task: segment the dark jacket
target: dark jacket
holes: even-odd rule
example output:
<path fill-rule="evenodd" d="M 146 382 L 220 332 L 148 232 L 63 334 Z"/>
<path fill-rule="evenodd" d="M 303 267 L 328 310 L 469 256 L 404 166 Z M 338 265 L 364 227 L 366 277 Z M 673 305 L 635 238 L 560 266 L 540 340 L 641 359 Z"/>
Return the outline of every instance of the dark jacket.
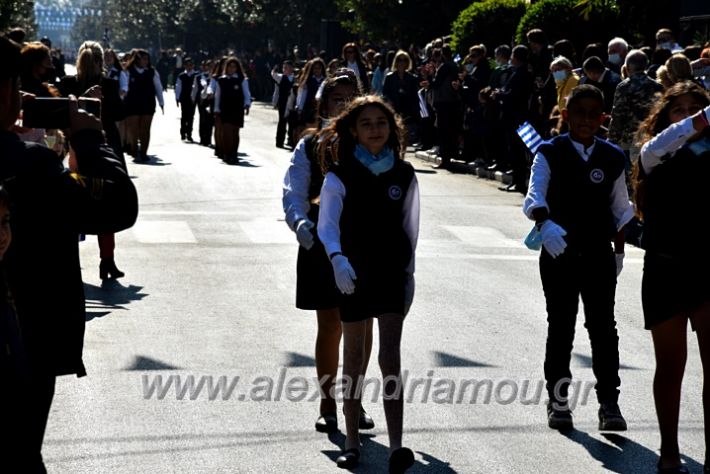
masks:
<path fill-rule="evenodd" d="M 501 104 L 502 114 L 502 120 L 509 125 L 519 125 L 527 119 L 529 112 L 529 106 L 533 90 L 533 81 L 526 63 L 513 69 L 513 72 L 508 81 L 500 91 L 499 96 Z"/>
<path fill-rule="evenodd" d="M 13 241 L 4 258 L 9 286 L 14 298 L 30 368 L 37 373 L 60 375 L 69 374 L 86 375 L 82 355 L 85 322 L 85 303 L 79 256 L 79 234 L 113 233 L 131 227 L 137 218 L 138 204 L 135 187 L 110 148 L 103 143 L 103 136 L 99 131 L 86 130 L 77 133 L 69 140 L 76 154 L 79 173 L 70 173 L 53 151 L 40 145 L 22 142 L 14 133 L 0 131 L 0 179 L 10 194 L 12 202 L 11 208 Z"/>
<path fill-rule="evenodd" d="M 419 87 L 419 81 L 417 77 L 406 71 L 402 79 L 397 72 L 389 72 L 385 78 L 383 88 L 383 98 L 392 104 L 396 112 L 404 118 L 410 118 L 417 119 L 419 115 L 419 100 L 417 95 Z"/>

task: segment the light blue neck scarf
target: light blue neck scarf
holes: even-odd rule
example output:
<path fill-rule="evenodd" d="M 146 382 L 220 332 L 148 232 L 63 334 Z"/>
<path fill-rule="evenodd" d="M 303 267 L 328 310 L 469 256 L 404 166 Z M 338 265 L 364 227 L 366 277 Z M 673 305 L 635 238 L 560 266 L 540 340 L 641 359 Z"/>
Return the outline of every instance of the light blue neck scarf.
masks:
<path fill-rule="evenodd" d="M 394 165 L 395 160 L 393 152 L 389 147 L 385 147 L 378 155 L 374 155 L 365 149 L 361 144 L 357 144 L 355 150 L 355 157 L 376 176 L 390 170 Z"/>

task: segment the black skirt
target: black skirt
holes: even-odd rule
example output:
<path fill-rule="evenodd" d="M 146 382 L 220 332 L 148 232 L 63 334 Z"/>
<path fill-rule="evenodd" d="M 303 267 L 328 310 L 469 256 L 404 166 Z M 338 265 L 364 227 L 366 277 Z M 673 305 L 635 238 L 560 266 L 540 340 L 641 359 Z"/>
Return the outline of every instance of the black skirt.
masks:
<path fill-rule="evenodd" d="M 296 307 L 305 310 L 321 310 L 337 308 L 339 304 L 339 291 L 336 286 L 332 266 L 328 258 L 324 247 L 317 235 L 315 226 L 312 230 L 314 237 L 314 244 L 309 251 L 299 245 L 297 264 Z M 312 205 L 309 214 L 309 218 L 317 227 L 318 206 Z"/>
<path fill-rule="evenodd" d="M 642 303 L 644 314 L 645 329 L 651 329 L 656 325 L 672 318 L 679 314 L 688 314 L 710 300 L 710 278 L 707 273 L 708 265 L 701 260 L 681 259 L 648 251 L 645 253 L 642 286 Z"/>

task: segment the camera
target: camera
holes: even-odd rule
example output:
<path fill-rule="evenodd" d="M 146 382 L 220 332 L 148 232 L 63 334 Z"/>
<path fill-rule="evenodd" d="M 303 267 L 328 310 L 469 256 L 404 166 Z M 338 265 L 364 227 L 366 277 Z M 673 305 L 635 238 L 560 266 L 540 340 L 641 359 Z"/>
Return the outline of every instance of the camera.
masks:
<path fill-rule="evenodd" d="M 23 127 L 32 128 L 55 129 L 68 129 L 70 125 L 69 107 L 70 99 L 66 98 L 35 98 L 23 102 Z M 78 105 L 79 109 L 83 110 L 99 118 L 101 117 L 101 102 L 99 99 L 87 98 L 78 98 Z"/>

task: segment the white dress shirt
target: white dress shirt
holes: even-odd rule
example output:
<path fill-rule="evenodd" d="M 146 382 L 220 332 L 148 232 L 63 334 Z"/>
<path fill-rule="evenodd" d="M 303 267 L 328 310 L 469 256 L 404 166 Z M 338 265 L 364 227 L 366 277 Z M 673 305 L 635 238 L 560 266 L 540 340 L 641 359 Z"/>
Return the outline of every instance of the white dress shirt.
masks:
<path fill-rule="evenodd" d="M 286 222 L 290 229 L 295 232 L 297 223 L 303 219 L 307 219 L 308 213 L 310 209 L 310 205 L 308 197 L 311 180 L 311 168 L 310 161 L 307 156 L 305 146 L 305 139 L 301 139 L 298 143 L 292 155 L 290 164 L 285 174 L 283 186 L 283 196 L 282 201 Z"/>
<path fill-rule="evenodd" d="M 697 133 L 693 125 L 693 117 L 691 116 L 673 124 L 644 144 L 641 149 L 641 164 L 646 174 L 650 174 L 653 169 L 663 162 L 663 158 L 667 155 L 671 156 L 686 143 L 689 138 Z"/>
<path fill-rule="evenodd" d="M 538 152 L 534 157 L 528 191 L 523 204 L 523 211 L 529 219 L 534 220 L 532 213 L 534 209 L 544 207 L 549 210 L 546 197 L 551 177 L 551 172 L 548 161 L 542 153 Z M 628 195 L 625 173 L 623 171 L 613 184 L 610 199 L 610 207 L 616 223 L 617 232 L 633 218 L 634 211 Z M 569 138 L 580 158 L 587 162 L 592 154 L 596 144 L 596 140 L 590 147 L 585 148 L 583 144 L 576 142 Z"/>

